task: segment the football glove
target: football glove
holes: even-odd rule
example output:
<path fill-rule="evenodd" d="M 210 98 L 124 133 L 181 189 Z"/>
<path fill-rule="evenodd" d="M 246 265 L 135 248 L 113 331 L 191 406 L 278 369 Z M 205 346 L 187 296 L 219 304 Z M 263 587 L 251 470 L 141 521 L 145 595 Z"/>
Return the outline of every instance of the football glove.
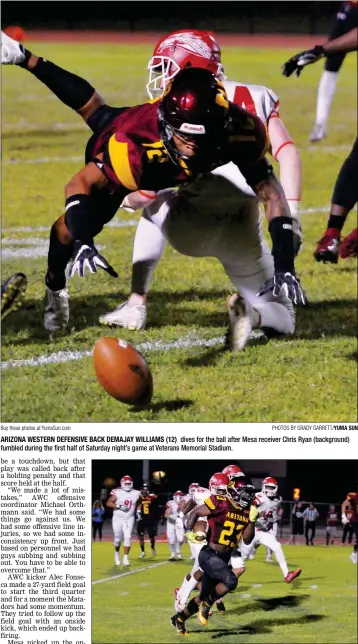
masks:
<path fill-rule="evenodd" d="M 282 290 L 288 299 L 289 299 L 296 305 L 307 305 L 307 299 L 298 279 L 294 273 L 286 272 L 284 273 L 277 273 L 263 285 L 256 295 L 261 296 L 271 291 L 272 291 L 274 297 L 278 297 Z"/>
<path fill-rule="evenodd" d="M 295 73 L 296 77 L 299 77 L 304 67 L 310 64 L 312 64 L 319 60 L 325 56 L 325 51 L 322 45 L 317 45 L 312 49 L 303 51 L 297 54 L 284 63 L 282 67 L 282 74 L 287 77 L 288 77 Z"/>
<path fill-rule="evenodd" d="M 78 272 L 79 277 L 84 277 L 87 269 L 88 269 L 90 273 L 96 273 L 98 267 L 103 269 L 111 276 L 117 278 L 118 274 L 102 255 L 101 255 L 93 244 L 88 244 L 79 240 L 75 242 L 74 249 L 74 257 L 70 272 L 70 279 Z"/>
<path fill-rule="evenodd" d="M 256 506 L 251 504 L 249 516 L 249 521 L 253 523 L 254 523 L 257 521 L 259 514 L 259 512 Z"/>

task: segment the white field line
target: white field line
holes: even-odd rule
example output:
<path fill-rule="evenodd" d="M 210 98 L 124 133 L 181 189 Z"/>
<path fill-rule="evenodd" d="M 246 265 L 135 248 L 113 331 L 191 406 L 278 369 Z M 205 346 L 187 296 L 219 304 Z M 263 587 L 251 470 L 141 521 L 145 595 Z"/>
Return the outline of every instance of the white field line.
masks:
<path fill-rule="evenodd" d="M 26 226 L 17 228 L 15 227 L 3 228 L 1 233 L 27 233 L 48 232 L 50 229 L 50 227 L 42 226 L 36 227 Z M 132 227 L 137 225 L 139 220 L 114 220 L 105 225 L 106 227 L 113 228 L 121 228 Z M 316 214 L 315 213 L 327 212 L 330 206 L 328 205 L 324 207 L 314 207 L 301 210 L 300 215 Z M 2 244 L 6 243 L 3 239 Z"/>
<path fill-rule="evenodd" d="M 39 356 L 34 358 L 14 360 L 2 362 L 0 366 L 1 370 L 17 367 L 33 367 L 70 362 L 78 360 L 92 355 L 92 350 L 84 351 L 60 351 Z M 135 347 L 140 351 L 166 351 L 174 349 L 190 348 L 200 346 L 207 347 L 211 347 L 224 342 L 224 336 L 208 339 L 207 340 L 190 335 L 171 342 L 165 343 L 161 341 L 149 342 L 144 342 Z"/>
<path fill-rule="evenodd" d="M 64 157 L 60 156 L 36 158 L 33 159 L 19 158 L 10 159 L 2 161 L 2 166 L 8 166 L 24 164 L 36 164 L 59 163 L 84 161 L 84 155 L 79 156 L 66 156 Z M 325 152 L 348 151 L 353 147 L 348 145 L 328 146 L 312 145 L 304 148 L 298 148 L 300 152 Z"/>
<path fill-rule="evenodd" d="M 150 565 L 146 567 L 140 568 L 117 575 L 110 577 L 109 577 L 92 582 L 92 585 L 96 585 L 102 583 L 110 581 L 131 575 L 158 567 L 166 564 L 170 562 L 167 561 L 163 561 L 165 562 L 160 562 Z"/>

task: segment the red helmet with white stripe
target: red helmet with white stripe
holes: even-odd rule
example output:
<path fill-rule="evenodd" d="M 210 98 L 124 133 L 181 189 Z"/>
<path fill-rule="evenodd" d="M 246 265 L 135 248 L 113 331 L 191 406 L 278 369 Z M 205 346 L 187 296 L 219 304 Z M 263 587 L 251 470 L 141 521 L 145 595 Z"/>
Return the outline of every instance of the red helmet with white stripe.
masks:
<path fill-rule="evenodd" d="M 190 484 L 188 490 L 188 494 L 192 497 L 193 497 L 196 490 L 200 487 L 198 483 L 194 482 Z"/>
<path fill-rule="evenodd" d="M 126 475 L 122 477 L 120 481 L 120 485 L 121 489 L 125 491 L 129 491 L 133 489 L 133 481 L 131 477 L 127 475 Z"/>
<path fill-rule="evenodd" d="M 209 485 L 209 489 L 211 494 L 218 495 L 226 495 L 227 491 L 227 487 L 229 483 L 229 477 L 225 474 L 221 472 L 215 474 L 210 478 Z"/>
<path fill-rule="evenodd" d="M 179 490 L 175 492 L 173 496 L 173 500 L 177 503 L 179 503 L 184 500 L 184 496 L 185 496 L 183 492 Z"/>
<path fill-rule="evenodd" d="M 272 477 L 267 477 L 263 480 L 262 487 L 262 493 L 266 495 L 269 499 L 275 497 L 278 491 L 278 482 Z"/>
<path fill-rule="evenodd" d="M 228 476 L 229 480 L 231 480 L 234 478 L 246 476 L 242 470 L 239 466 L 232 464 L 234 465 L 229 465 L 224 468 L 222 472 Z"/>
<path fill-rule="evenodd" d="M 221 80 L 226 79 L 221 61 L 221 51 L 213 33 L 208 31 L 192 30 L 185 29 L 171 32 L 165 36 L 156 44 L 153 55 L 148 64 L 149 80 L 146 88 L 150 99 L 161 97 L 168 83 L 179 71 L 189 67 L 204 68 L 210 71 Z"/>

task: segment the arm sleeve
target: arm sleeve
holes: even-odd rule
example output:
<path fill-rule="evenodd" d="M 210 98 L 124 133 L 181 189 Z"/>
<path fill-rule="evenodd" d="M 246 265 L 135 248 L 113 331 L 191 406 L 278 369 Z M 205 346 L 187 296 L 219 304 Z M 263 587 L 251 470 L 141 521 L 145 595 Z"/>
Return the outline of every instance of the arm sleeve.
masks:
<path fill-rule="evenodd" d="M 139 187 L 142 173 L 143 153 L 142 148 L 134 143 L 130 138 L 120 133 L 115 133 L 110 138 L 104 147 L 102 160 L 103 166 L 102 170 L 109 181 L 117 187 L 125 188 L 129 192 L 137 191 Z"/>

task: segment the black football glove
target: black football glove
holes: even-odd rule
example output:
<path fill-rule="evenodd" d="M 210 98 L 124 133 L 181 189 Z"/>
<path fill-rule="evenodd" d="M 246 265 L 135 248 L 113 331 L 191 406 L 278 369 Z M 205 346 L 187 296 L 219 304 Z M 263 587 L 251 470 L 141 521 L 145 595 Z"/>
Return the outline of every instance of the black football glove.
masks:
<path fill-rule="evenodd" d="M 305 66 L 312 64 L 321 59 L 325 54 L 324 48 L 320 45 L 316 45 L 313 49 L 303 51 L 297 54 L 284 63 L 282 67 L 282 74 L 287 77 L 291 76 L 295 72 L 296 77 L 300 77 L 299 76 Z"/>
<path fill-rule="evenodd" d="M 113 268 L 99 252 L 93 244 L 94 243 L 88 244 L 79 240 L 75 242 L 74 249 L 74 257 L 70 272 L 70 278 L 72 278 L 77 271 L 80 278 L 85 276 L 86 269 L 88 269 L 90 273 L 96 273 L 98 267 L 104 270 L 113 277 L 118 278 L 118 273 Z"/>
<path fill-rule="evenodd" d="M 307 299 L 298 279 L 294 273 L 286 272 L 284 273 L 277 273 L 262 286 L 257 295 L 260 296 L 272 291 L 274 297 L 279 297 L 282 290 L 288 299 L 289 299 L 296 305 L 307 305 Z"/>

